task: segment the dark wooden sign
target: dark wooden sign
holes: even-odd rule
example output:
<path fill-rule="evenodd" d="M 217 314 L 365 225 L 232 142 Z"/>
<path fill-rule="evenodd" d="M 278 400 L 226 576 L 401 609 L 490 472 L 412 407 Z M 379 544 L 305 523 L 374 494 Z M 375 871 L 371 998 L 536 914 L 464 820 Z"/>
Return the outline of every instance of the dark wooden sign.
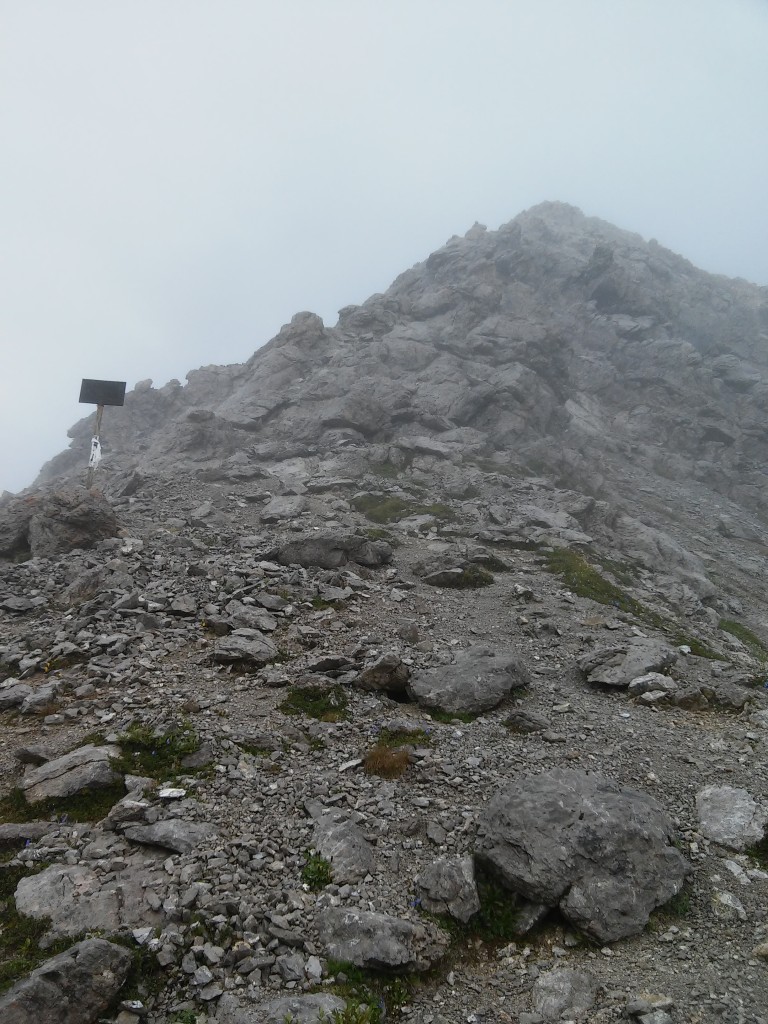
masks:
<path fill-rule="evenodd" d="M 94 404 L 100 406 L 124 406 L 126 382 L 89 379 L 82 379 L 79 402 L 86 404 Z"/>

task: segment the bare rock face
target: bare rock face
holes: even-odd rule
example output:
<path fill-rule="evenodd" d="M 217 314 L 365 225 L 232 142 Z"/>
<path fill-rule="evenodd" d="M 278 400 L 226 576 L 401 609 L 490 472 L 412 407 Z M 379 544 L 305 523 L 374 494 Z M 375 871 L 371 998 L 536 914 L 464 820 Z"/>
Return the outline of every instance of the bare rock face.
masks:
<path fill-rule="evenodd" d="M 53 558 L 72 550 L 92 548 L 101 540 L 118 535 L 119 523 L 110 505 L 102 495 L 79 486 L 71 485 L 66 488 L 17 499 L 0 513 L 0 558 L 14 560 L 30 556 Z"/>
<path fill-rule="evenodd" d="M 0 998 L 0 1018 L 4 1024 L 93 1024 L 111 1003 L 127 976 L 131 961 L 130 951 L 125 948 L 102 939 L 89 939 L 78 943 L 65 952 L 49 960 Z"/>
<path fill-rule="evenodd" d="M 532 901 L 558 907 L 576 926 L 604 943 L 640 933 L 653 910 L 679 893 L 690 867 L 670 842 L 672 830 L 668 815 L 652 797 L 634 790 L 623 789 L 601 775 L 554 769 L 518 781 L 497 793 L 481 816 L 476 855 L 500 880 L 504 886 Z"/>

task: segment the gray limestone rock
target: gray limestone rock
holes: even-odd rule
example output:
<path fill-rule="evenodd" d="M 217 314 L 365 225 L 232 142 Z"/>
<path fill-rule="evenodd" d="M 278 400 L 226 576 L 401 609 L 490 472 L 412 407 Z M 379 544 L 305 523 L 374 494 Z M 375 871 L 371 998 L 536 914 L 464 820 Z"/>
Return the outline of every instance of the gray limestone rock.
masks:
<path fill-rule="evenodd" d="M 127 839 L 145 845 L 160 846 L 182 854 L 189 853 L 216 836 L 216 830 L 211 824 L 188 822 L 178 818 L 171 818 L 148 825 L 135 825 L 126 829 L 124 834 Z"/>
<path fill-rule="evenodd" d="M 320 911 L 315 924 L 328 957 L 353 963 L 357 966 L 371 969 L 403 971 L 407 970 L 424 971 L 441 959 L 448 947 L 449 936 L 428 922 L 415 924 L 389 915 L 350 908 L 331 907 Z"/>
<path fill-rule="evenodd" d="M 53 865 L 36 874 L 20 879 L 16 890 L 15 899 L 17 911 L 26 916 L 38 919 L 50 919 L 55 934 L 72 936 L 95 929 L 107 932 L 117 931 L 121 924 L 121 898 L 116 887 L 102 889 L 97 874 L 84 864 L 69 865 Z"/>
<path fill-rule="evenodd" d="M 34 841 L 39 839 L 48 832 L 57 827 L 55 823 L 40 821 L 33 822 L 0 824 L 0 850 L 12 848 L 23 845 L 26 840 Z"/>
<path fill-rule="evenodd" d="M 364 690 L 384 692 L 394 697 L 405 696 L 408 681 L 410 677 L 410 669 L 396 653 L 390 652 L 378 658 L 372 663 L 363 669 L 355 680 L 355 685 Z"/>
<path fill-rule="evenodd" d="M 651 912 L 680 891 L 690 866 L 670 843 L 672 828 L 666 813 L 651 796 L 629 789 L 624 789 L 600 775 L 554 768 L 541 774 L 520 779 L 497 793 L 480 816 L 476 854 L 484 865 L 494 873 L 506 887 L 535 902 L 555 906 L 578 927 L 604 943 L 640 933 Z"/>
<path fill-rule="evenodd" d="M 532 991 L 534 1009 L 549 1021 L 559 1019 L 565 1015 L 582 1014 L 594 1007 L 598 986 L 597 980 L 592 974 L 567 968 L 560 968 L 548 971 L 537 978 Z"/>
<path fill-rule="evenodd" d="M 25 683 L 15 680 L 6 680 L 6 683 L 11 683 L 0 688 L 0 712 L 21 706 L 33 693 L 32 687 Z"/>
<path fill-rule="evenodd" d="M 116 536 L 119 529 L 119 523 L 111 507 L 103 496 L 76 485 L 70 485 L 59 490 L 44 492 L 29 499 L 18 499 L 24 509 L 22 516 L 14 519 L 15 527 L 11 532 L 16 534 L 13 544 L 0 542 L 0 557 L 12 558 L 26 551 L 37 557 L 52 558 L 74 549 L 89 549 L 103 539 Z M 26 515 L 24 528 L 18 529 Z M 0 524 L 0 535 L 5 532 Z"/>
<path fill-rule="evenodd" d="M 224 663 L 237 663 L 241 662 L 258 667 L 266 664 L 275 658 L 277 649 L 270 639 L 253 629 L 240 629 L 228 636 L 217 641 L 212 655 L 215 662 Z"/>
<path fill-rule="evenodd" d="M 27 802 L 33 804 L 51 798 L 67 797 L 84 790 L 106 788 L 120 781 L 121 777 L 111 766 L 110 760 L 120 755 L 119 747 L 86 745 L 58 758 L 26 771 L 20 784 Z"/>
<path fill-rule="evenodd" d="M 530 678 L 527 668 L 518 656 L 500 652 L 484 647 L 471 647 L 457 654 L 455 664 L 430 669 L 414 674 L 408 685 L 408 691 L 411 697 L 423 706 L 450 712 L 478 714 L 496 707 L 514 690 L 529 685 Z"/>
<path fill-rule="evenodd" d="M 102 939 L 87 939 L 47 961 L 0 998 L 0 1018 L 4 1024 L 93 1024 L 108 1008 L 127 976 L 131 962 L 131 955 L 128 949 Z"/>
<path fill-rule="evenodd" d="M 632 680 L 650 673 L 661 673 L 677 660 L 677 653 L 661 641 L 644 638 L 637 638 L 626 643 L 596 650 L 579 659 L 578 665 L 590 683 L 619 688 L 627 688 Z"/>
<path fill-rule="evenodd" d="M 428 912 L 446 914 L 465 923 L 481 908 L 474 876 L 474 863 L 472 857 L 452 858 L 443 857 L 437 859 L 421 871 L 415 878 L 415 883 L 420 895 L 422 905 Z"/>
<path fill-rule="evenodd" d="M 339 820 L 339 814 L 333 811 L 324 814 L 316 821 L 313 844 L 322 857 L 330 862 L 333 881 L 338 884 L 361 882 L 367 875 L 375 872 L 375 858 L 372 846 L 365 838 L 358 826 L 349 820 Z"/>
<path fill-rule="evenodd" d="M 707 838 L 721 845 L 734 850 L 742 850 L 746 847 L 762 840 L 768 823 L 768 809 L 760 806 L 746 790 L 729 786 L 707 786 L 696 795 L 696 808 L 702 834 Z"/>
<path fill-rule="evenodd" d="M 260 518 L 263 523 L 274 523 L 284 520 L 293 520 L 307 508 L 307 499 L 301 496 L 289 496 L 277 496 L 271 499 L 260 511 Z"/>
<path fill-rule="evenodd" d="M 276 553 L 276 560 L 283 565 L 317 566 L 330 569 L 339 567 L 351 561 L 361 565 L 374 567 L 390 563 L 393 554 L 391 546 L 385 542 L 355 535 L 319 534 L 292 541 L 282 546 Z"/>

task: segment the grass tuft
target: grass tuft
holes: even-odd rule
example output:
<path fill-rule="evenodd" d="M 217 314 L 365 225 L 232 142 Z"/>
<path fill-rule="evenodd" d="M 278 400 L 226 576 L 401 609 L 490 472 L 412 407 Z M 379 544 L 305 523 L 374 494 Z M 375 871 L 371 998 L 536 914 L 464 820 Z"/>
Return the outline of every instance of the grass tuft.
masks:
<path fill-rule="evenodd" d="M 397 778 L 403 775 L 410 762 L 409 752 L 405 749 L 392 747 L 381 744 L 377 744 L 366 753 L 363 760 L 363 766 L 366 773 L 388 779 Z"/>
<path fill-rule="evenodd" d="M 73 822 L 93 822 L 102 820 L 114 805 L 125 796 L 125 784 L 121 781 L 108 787 L 82 791 L 69 797 L 52 798 L 33 804 L 28 803 L 21 789 L 16 788 L 0 800 L 0 823 L 23 823 L 40 820 L 57 820 Z"/>
<path fill-rule="evenodd" d="M 370 521 L 380 524 L 395 522 L 414 515 L 429 515 L 443 522 L 452 521 L 457 517 L 450 507 L 442 503 L 422 504 L 395 496 L 391 496 L 372 494 L 362 494 L 352 498 L 351 503 L 355 509 L 365 515 Z"/>
<path fill-rule="evenodd" d="M 313 891 L 319 891 L 332 882 L 332 876 L 331 865 L 325 858 L 313 851 L 307 850 L 306 855 L 307 860 L 301 871 L 301 879 Z"/>

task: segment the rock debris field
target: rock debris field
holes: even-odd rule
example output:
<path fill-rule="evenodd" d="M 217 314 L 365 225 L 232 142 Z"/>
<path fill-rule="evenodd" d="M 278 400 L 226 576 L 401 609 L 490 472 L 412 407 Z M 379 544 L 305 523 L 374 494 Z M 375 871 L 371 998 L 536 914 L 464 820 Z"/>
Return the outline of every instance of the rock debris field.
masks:
<path fill-rule="evenodd" d="M 767 988 L 768 876 L 765 866 L 767 694 L 753 682 L 748 663 L 701 657 L 629 612 L 578 595 L 550 568 L 552 547 L 493 543 L 467 503 L 455 502 L 451 526 L 406 520 L 375 528 L 343 498 L 328 495 L 275 523 L 273 497 L 254 501 L 251 485 L 190 485 L 146 481 L 142 495 L 114 501 L 120 536 L 96 539 L 94 547 L 4 564 L 0 608 L 3 732 L 5 907 L 33 924 L 40 947 L 25 951 L 32 973 L 1 997 L 2 1020 L 237 1022 L 396 1019 L 452 1024 L 473 1021 L 764 1021 Z M 498 484 L 497 502 L 564 506 L 575 497 L 536 480 Z M 482 586 L 445 585 L 470 566 L 483 571 Z M 94 504 L 97 523 L 102 501 L 72 488 L 69 501 Z M 10 981 L 18 951 L 3 949 Z"/>
<path fill-rule="evenodd" d="M 3 1024 L 563 1024 L 768 1024 L 768 577 L 765 546 L 768 299 L 765 288 L 702 273 L 674 253 L 555 202 L 533 208 L 493 233 L 476 224 L 360 306 L 345 307 L 335 328 L 301 312 L 244 365 L 202 368 L 157 390 L 144 380 L 104 419 L 103 460 L 92 491 L 82 487 L 94 417 L 72 428 L 72 446 L 45 466 L 33 489 L 0 497 L 0 1019 Z"/>

